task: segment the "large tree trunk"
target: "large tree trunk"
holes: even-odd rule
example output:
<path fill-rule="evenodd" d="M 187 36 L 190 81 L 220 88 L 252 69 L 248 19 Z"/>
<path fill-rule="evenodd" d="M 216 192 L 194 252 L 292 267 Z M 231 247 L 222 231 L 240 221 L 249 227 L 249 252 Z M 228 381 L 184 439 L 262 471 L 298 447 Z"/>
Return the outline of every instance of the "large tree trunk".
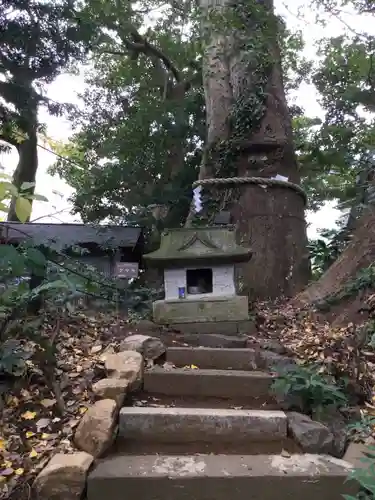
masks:
<path fill-rule="evenodd" d="M 279 50 L 277 40 L 277 22 L 273 12 L 272 0 L 230 3 L 225 0 L 201 0 L 202 7 L 209 11 L 215 5 L 216 17 L 237 18 L 234 25 L 218 22 L 210 28 L 205 24 L 205 35 L 209 31 L 209 40 L 206 46 L 204 61 L 204 82 L 206 98 L 208 127 L 206 163 L 202 165 L 200 177 L 262 177 L 269 178 L 279 174 L 298 184 L 300 180 L 293 145 L 291 121 L 284 92 Z M 242 276 L 246 291 L 252 296 L 258 298 L 276 297 L 282 295 L 291 296 L 303 288 L 309 277 L 309 266 L 303 198 L 297 192 L 285 187 L 270 187 L 266 189 L 257 185 L 247 185 L 233 192 L 230 207 L 237 227 L 239 241 L 245 245 L 250 245 L 254 252 L 252 261 L 242 269 Z"/>
<path fill-rule="evenodd" d="M 357 273 L 362 269 L 367 267 L 375 262 L 375 208 L 372 207 L 359 219 L 355 232 L 350 243 L 341 255 L 325 273 L 319 280 L 313 283 L 305 290 L 299 294 L 292 300 L 292 304 L 299 307 L 311 305 L 333 295 L 342 290 L 345 285 L 352 279 L 356 277 Z"/>

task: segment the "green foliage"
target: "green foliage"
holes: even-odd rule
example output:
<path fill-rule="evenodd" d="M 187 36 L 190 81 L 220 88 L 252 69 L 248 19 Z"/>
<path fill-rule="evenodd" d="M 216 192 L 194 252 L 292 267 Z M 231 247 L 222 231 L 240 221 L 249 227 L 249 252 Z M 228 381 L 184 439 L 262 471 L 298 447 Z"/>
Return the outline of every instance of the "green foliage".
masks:
<path fill-rule="evenodd" d="M 75 210 L 87 221 L 99 221 L 107 217 L 114 221 L 137 221 L 150 228 L 158 225 L 149 210 L 150 204 L 166 205 L 170 210 L 165 224 L 175 226 L 183 221 L 190 203 L 190 183 L 195 180 L 202 157 L 202 143 L 205 137 L 205 111 L 201 72 L 202 53 L 197 8 L 184 1 L 179 8 L 174 2 L 160 10 L 160 16 L 145 28 L 145 15 L 160 8 L 161 2 L 154 0 L 140 6 L 129 0 L 119 11 L 115 2 L 89 1 L 84 14 L 100 27 L 97 46 L 94 51 L 93 68 L 86 76 L 88 88 L 83 97 L 85 114 L 72 114 L 73 125 L 79 127 L 68 145 L 58 147 L 58 151 L 74 162 L 58 161 L 51 171 L 59 173 L 76 191 L 74 198 Z M 291 32 L 282 20 L 274 18 L 278 25 L 278 39 L 281 50 L 286 92 L 293 92 L 313 74 L 314 82 L 321 94 L 323 107 L 327 114 L 324 121 L 303 116 L 303 110 L 291 105 L 297 155 L 300 166 L 303 186 L 309 196 L 309 208 L 316 209 L 327 199 L 355 200 L 355 180 L 372 140 L 372 128 L 357 114 L 344 115 L 336 110 L 354 108 L 349 102 L 353 97 L 346 87 L 362 89 L 372 54 L 354 40 L 327 40 L 322 46 L 323 59 L 315 69 L 302 53 L 304 44 L 301 33 Z M 236 140 L 215 145 L 214 149 L 206 155 L 215 175 L 232 175 L 238 152 L 238 140 L 255 130 L 263 114 L 264 96 L 263 89 L 271 59 L 267 43 L 276 30 L 269 30 L 270 20 L 260 2 L 242 1 L 230 14 L 212 16 L 211 22 L 222 30 L 237 27 L 241 52 L 248 58 L 249 67 L 259 68 L 252 75 L 253 83 L 234 106 L 230 122 L 237 135 Z M 343 69 L 346 59 L 349 63 L 350 82 Z M 243 36 L 251 23 L 253 37 Z M 182 89 L 185 85 L 187 90 L 175 98 L 177 88 Z M 359 60 L 362 64 L 360 71 L 354 70 Z M 191 32 L 184 29 L 186 24 L 191 25 Z"/>
<path fill-rule="evenodd" d="M 26 181 L 29 185 L 28 192 L 32 195 L 38 166 L 37 145 L 37 134 L 44 128 L 38 121 L 38 112 L 41 105 L 45 106 L 51 114 L 61 114 L 65 106 L 50 100 L 44 95 L 45 85 L 50 83 L 61 71 L 75 61 L 81 59 L 86 54 L 96 35 L 92 23 L 83 18 L 80 14 L 79 2 L 72 0 L 46 1 L 0 0 L 0 30 L 1 34 L 0 63 L 0 139 L 15 147 L 19 154 L 19 161 L 13 179 L 14 184 L 19 190 Z M 32 198 L 26 199 L 24 196 L 11 205 L 10 216 L 12 220 L 18 220 L 31 210 Z"/>
<path fill-rule="evenodd" d="M 310 252 L 310 258 L 312 262 L 312 269 L 313 275 L 315 279 L 319 278 L 331 265 L 337 258 L 339 254 L 339 252 L 335 244 L 331 242 L 327 242 L 322 239 L 317 239 L 310 242 L 308 247 Z"/>
<path fill-rule="evenodd" d="M 277 375 L 272 385 L 272 389 L 279 397 L 288 398 L 296 402 L 299 406 L 299 410 L 310 415 L 313 410 L 322 411 L 328 407 L 338 408 L 344 405 L 347 401 L 345 394 L 341 391 L 331 378 L 320 373 L 315 365 L 307 366 L 298 365 L 277 369 Z"/>
<path fill-rule="evenodd" d="M 375 417 L 370 415 L 362 415 L 360 420 L 356 422 L 352 423 L 348 425 L 348 433 L 351 438 L 356 441 L 363 441 L 371 436 L 375 427 Z"/>
<path fill-rule="evenodd" d="M 350 31 L 341 36 L 324 39 L 320 42 L 320 62 L 313 72 L 313 82 L 319 93 L 321 104 L 325 113 L 325 118 L 322 125 L 309 131 L 308 141 L 304 143 L 302 153 L 299 157 L 304 186 L 312 199 L 311 206 L 313 207 L 325 200 L 336 199 L 343 203 L 342 208 L 349 209 L 363 202 L 357 193 L 363 188 L 362 182 L 357 183 L 357 176 L 364 170 L 369 169 L 369 160 L 372 156 L 375 144 L 375 107 L 373 102 L 375 77 L 373 66 L 374 48 L 373 37 L 369 36 L 355 35 Z M 336 7 L 335 16 L 339 15 Z"/>
<path fill-rule="evenodd" d="M 85 221 L 98 221 L 107 218 L 115 222 L 136 221 L 151 229 L 162 229 L 164 225 L 177 226 L 184 222 L 191 199 L 191 183 L 196 180 L 202 159 L 202 146 L 206 133 L 204 93 L 202 82 L 202 52 L 199 21 L 200 17 L 195 7 L 184 2 L 178 7 L 175 2 L 159 11 L 158 18 L 145 26 L 145 16 L 150 9 L 159 9 L 160 1 L 150 1 L 141 9 L 136 2 L 129 1 L 120 11 L 114 2 L 91 1 L 87 5 L 87 15 L 104 29 L 98 47 L 94 50 L 93 69 L 86 74 L 87 91 L 83 94 L 84 115 L 72 114 L 72 124 L 79 129 L 68 144 L 57 147 L 57 151 L 73 162 L 58 161 L 50 171 L 60 175 L 75 189 L 74 202 L 75 209 Z M 232 32 L 234 25 L 241 33 L 239 42 L 251 68 L 260 63 L 259 70 L 250 72 L 254 81 L 249 87 L 249 97 L 235 104 L 231 119 L 238 140 L 257 126 L 264 110 L 256 102 L 265 98 L 263 85 L 257 84 L 265 79 L 270 60 L 267 39 L 275 36 L 275 31 L 267 25 L 270 16 L 260 4 L 252 0 L 237 3 L 235 9 L 220 16 L 211 16 L 212 26 Z M 303 42 L 301 33 L 292 33 L 279 19 L 279 34 L 287 91 L 293 91 L 307 76 L 311 66 L 302 55 Z M 213 171 L 220 175 L 231 174 L 237 156 L 236 141 L 216 146 L 220 162 L 213 161 Z M 169 210 L 167 218 L 161 222 L 154 219 L 148 207 L 157 204 L 165 205 Z M 252 38 L 247 35 L 253 14 L 257 20 L 258 26 Z M 254 98 L 253 94 L 258 92 L 264 95 Z M 189 24 L 191 31 L 184 27 Z M 137 49 L 132 48 L 137 41 Z"/>
<path fill-rule="evenodd" d="M 31 84 L 36 81 L 40 84 L 51 82 L 70 62 L 81 58 L 86 54 L 93 35 L 93 25 L 79 18 L 78 3 L 64 0 L 58 2 L 46 1 L 26 2 L 22 0 L 0 0 L 0 30 L 2 34 L 2 46 L 0 54 L 0 72 L 5 77 L 0 86 L 0 94 L 6 102 L 14 106 L 16 111 L 13 116 L 17 119 L 21 131 L 28 133 L 27 114 L 40 103 L 44 103 L 50 106 L 51 111 L 57 112 L 59 109 L 53 109 L 53 104 L 39 94 Z"/>
<path fill-rule="evenodd" d="M 375 446 L 369 446 L 366 451 L 366 456 L 360 459 L 364 464 L 367 464 L 367 467 L 362 467 L 354 470 L 349 474 L 348 480 L 353 480 L 357 482 L 360 487 L 360 491 L 355 497 L 348 495 L 344 495 L 345 500 L 373 500 L 375 497 Z"/>
<path fill-rule="evenodd" d="M 201 145 L 205 135 L 204 99 L 201 78 L 201 62 L 200 45 L 195 38 L 195 24 L 191 14 L 187 17 L 182 2 L 180 8 L 162 9 L 160 17 L 141 35 L 144 15 L 139 13 L 139 7 L 134 1 L 118 7 L 116 2 L 99 2 L 89 2 L 87 15 L 97 20 L 103 30 L 101 40 L 93 56 L 93 68 L 86 75 L 87 89 L 82 97 L 86 112 L 78 116 L 74 113 L 74 124 L 80 129 L 72 138 L 71 142 L 58 151 L 75 163 L 58 161 L 52 171 L 61 174 L 76 191 L 74 198 L 75 209 L 85 221 L 100 221 L 107 217 L 113 221 L 136 221 L 150 228 L 157 224 L 149 208 L 153 205 L 165 205 L 169 210 L 167 224 L 178 225 L 183 222 L 189 207 L 191 196 L 191 184 L 196 178 L 201 156 Z M 159 8 L 162 2 L 147 2 L 146 11 Z M 186 22 L 192 23 L 190 32 L 185 30 Z"/>
<path fill-rule="evenodd" d="M 56 386 L 54 379 L 55 356 L 54 341 L 42 334 L 41 329 L 44 320 L 47 316 L 49 322 L 58 323 L 60 318 L 73 311 L 79 300 L 88 296 L 105 303 L 118 307 L 126 303 L 128 307 L 132 307 L 140 314 L 144 314 L 150 309 L 147 301 L 154 297 L 145 290 L 138 292 L 134 286 L 130 297 L 128 291 L 119 289 L 118 283 L 103 276 L 98 270 L 47 246 L 37 246 L 29 239 L 15 246 L 7 241 L 6 225 L 4 223 L 0 251 L 0 377 L 4 375 L 23 376 L 27 368 L 27 361 L 31 356 L 54 391 Z M 28 191 L 29 185 L 23 185 L 19 191 L 6 179 L 0 182 L 0 202 L 6 211 L 6 200 L 13 196 L 26 201 L 30 195 Z M 22 204 L 19 218 L 26 220 L 29 216 L 29 205 Z M 38 317 L 34 317 L 30 307 L 37 303 Z M 33 284 L 29 276 L 39 278 L 39 284 Z M 24 235 L 21 225 L 17 231 Z"/>
<path fill-rule="evenodd" d="M 231 129 L 234 142 L 246 139 L 258 130 L 266 109 L 266 96 L 265 88 L 273 62 L 270 51 L 271 47 L 272 28 L 276 27 L 275 18 L 264 6 L 256 2 L 245 0 L 237 3 L 233 6 L 235 20 L 234 24 L 240 42 L 232 50 L 245 52 L 244 57 L 248 67 L 248 72 L 253 71 L 251 86 L 246 86 L 243 94 L 233 103 L 231 118 Z M 250 26 L 252 30 L 252 37 L 248 37 Z"/>
<path fill-rule="evenodd" d="M 128 298 L 127 302 L 129 306 L 130 310 L 131 317 L 138 318 L 152 318 L 152 303 L 163 298 L 163 290 L 160 290 L 143 286 L 140 286 L 135 283 L 134 285 L 130 285 L 128 292 Z"/>
<path fill-rule="evenodd" d="M 32 187 L 34 187 L 35 183 L 24 183 L 19 189 L 11 183 L 11 176 L 0 172 L 0 212 L 7 212 L 9 203 L 13 196 L 16 200 L 16 210 L 20 222 L 26 222 L 31 214 L 31 200 L 36 199 L 42 201 L 48 201 L 44 196 L 37 194 L 31 194 L 26 191 Z"/>
<path fill-rule="evenodd" d="M 9 339 L 0 345 L 0 375 L 9 375 L 18 377 L 25 374 L 27 366 L 26 361 L 32 357 L 33 353 L 34 352 L 24 347 L 21 341 L 14 339 Z"/>
<path fill-rule="evenodd" d="M 322 237 L 309 242 L 308 248 L 310 252 L 311 266 L 314 279 L 318 279 L 333 263 L 341 254 L 350 240 L 350 236 L 345 234 L 340 230 L 324 230 L 320 233 Z"/>
<path fill-rule="evenodd" d="M 345 296 L 350 296 L 356 293 L 361 290 L 370 289 L 374 288 L 375 282 L 375 265 L 373 264 L 365 268 L 361 269 L 357 274 L 357 275 L 353 280 L 349 282 L 345 288 Z"/>

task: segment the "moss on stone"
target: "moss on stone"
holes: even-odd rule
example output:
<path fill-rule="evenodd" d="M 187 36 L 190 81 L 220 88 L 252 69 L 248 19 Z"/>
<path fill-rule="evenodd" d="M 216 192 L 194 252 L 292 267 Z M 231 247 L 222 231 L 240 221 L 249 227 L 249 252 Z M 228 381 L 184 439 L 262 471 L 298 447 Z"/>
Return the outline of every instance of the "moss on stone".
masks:
<path fill-rule="evenodd" d="M 192 227 L 167 230 L 162 234 L 160 248 L 155 251 L 145 255 L 144 258 L 152 264 L 168 267 L 177 264 L 181 266 L 191 263 L 204 261 L 213 265 L 228 262 L 245 262 L 250 260 L 251 256 L 251 250 L 238 245 L 235 241 L 235 233 L 233 228 L 209 227 L 204 227 L 196 228 Z"/>

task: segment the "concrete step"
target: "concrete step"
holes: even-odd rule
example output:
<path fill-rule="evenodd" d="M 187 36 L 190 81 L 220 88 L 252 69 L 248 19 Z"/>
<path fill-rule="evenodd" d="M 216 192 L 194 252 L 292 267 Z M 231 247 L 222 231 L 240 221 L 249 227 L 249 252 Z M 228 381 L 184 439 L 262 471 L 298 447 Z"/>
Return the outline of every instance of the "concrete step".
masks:
<path fill-rule="evenodd" d="M 279 455 L 194 455 L 188 456 L 160 456 L 156 455 L 136 456 L 117 455 L 98 462 L 88 477 L 87 500 L 102 500 L 107 497 L 113 500 L 122 500 L 126 497 L 141 500 L 163 500 L 167 499 L 180 500 L 229 500 L 242 500 L 246 499 L 257 500 L 313 500 L 342 500 L 344 494 L 356 494 L 356 487 L 353 482 L 344 482 L 352 467 L 348 463 L 328 456 L 310 455 L 293 455 L 286 457 Z"/>
<path fill-rule="evenodd" d="M 237 334 L 231 334 L 205 333 L 185 333 L 177 336 L 179 342 L 192 346 L 201 346 L 215 348 L 242 348 L 246 347 L 249 338 L 245 335 Z"/>
<path fill-rule="evenodd" d="M 137 407 L 125 407 L 120 410 L 119 425 L 119 438 L 130 440 L 183 443 L 188 442 L 234 441 L 249 442 L 273 441 L 285 439 L 287 435 L 287 421 L 286 414 L 281 411 L 245 410 L 193 408 L 159 408 Z"/>
<path fill-rule="evenodd" d="M 269 370 L 281 366 L 286 367 L 295 363 L 294 359 L 285 355 L 281 355 L 261 348 L 256 349 L 250 348 L 222 348 L 200 347 L 171 347 L 167 349 L 167 361 L 179 367 L 194 364 L 201 368 L 208 369 L 259 370 Z"/>
<path fill-rule="evenodd" d="M 144 440 L 139 440 L 117 439 L 115 445 L 111 448 L 110 455 L 118 454 L 133 455 L 149 455 L 154 454 L 167 456 L 171 455 L 182 456 L 188 456 L 196 454 L 209 454 L 220 455 L 224 454 L 231 455 L 263 455 L 287 453 L 291 454 L 302 453 L 300 446 L 290 437 L 273 441 L 263 441 L 259 442 L 255 441 L 240 440 L 234 441 L 219 441 L 167 442 Z"/>
<path fill-rule="evenodd" d="M 167 353 L 166 360 L 178 367 L 181 367 L 192 364 L 204 369 L 216 369 L 251 370 L 255 369 L 257 365 L 259 356 L 256 350 L 245 348 L 220 348 L 198 347 L 172 347 L 167 349 Z"/>
<path fill-rule="evenodd" d="M 247 397 L 238 398 L 222 398 L 203 396 L 198 397 L 190 395 L 191 396 L 168 395 L 153 393 L 138 392 L 129 394 L 125 406 L 150 407 L 179 407 L 202 408 L 242 409 L 253 410 L 280 410 L 280 404 L 273 398 L 266 394 L 264 397 L 251 398 Z"/>
<path fill-rule="evenodd" d="M 198 369 L 172 369 L 168 370 L 158 367 L 145 372 L 144 379 L 144 391 L 150 393 L 185 396 L 189 395 L 196 396 L 209 396 L 221 398 L 234 398 L 238 397 L 249 398 L 254 398 L 266 396 L 269 393 L 273 378 L 269 373 L 255 371 Z"/>
<path fill-rule="evenodd" d="M 212 334 L 233 335 L 244 334 L 248 335 L 255 334 L 257 331 L 255 323 L 253 320 L 245 320 L 243 321 L 223 321 L 219 322 L 209 321 L 192 323 L 172 324 L 168 325 L 169 329 L 184 334 Z"/>

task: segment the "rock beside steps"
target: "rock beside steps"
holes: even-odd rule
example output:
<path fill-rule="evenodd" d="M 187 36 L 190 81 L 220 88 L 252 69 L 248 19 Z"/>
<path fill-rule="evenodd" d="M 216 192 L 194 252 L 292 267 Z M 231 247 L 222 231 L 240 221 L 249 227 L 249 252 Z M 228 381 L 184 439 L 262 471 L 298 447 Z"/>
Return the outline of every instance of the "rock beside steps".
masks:
<path fill-rule="evenodd" d="M 289 451 L 280 446 L 278 453 L 265 451 L 264 444 L 283 442 L 288 439 L 288 416 L 284 411 L 238 407 L 232 404 L 238 398 L 252 400 L 258 397 L 267 397 L 273 377 L 267 372 L 256 371 L 258 358 L 251 349 L 227 349 L 233 353 L 224 353 L 225 349 L 176 348 L 180 351 L 167 350 L 167 360 L 180 368 L 165 369 L 158 367 L 144 372 L 143 389 L 147 395 L 169 398 L 168 404 L 159 399 L 157 405 L 123 407 L 120 412 L 118 441 L 121 445 L 113 455 L 99 460 L 88 477 L 87 500 L 121 500 L 134 497 L 138 500 L 228 500 L 308 500 L 342 500 L 344 494 L 356 494 L 356 483 L 346 481 L 352 465 L 331 456 Z M 219 407 L 199 407 L 202 400 L 216 397 L 225 402 Z M 173 396 L 182 398 L 181 405 L 174 405 Z M 199 367 L 194 369 L 183 368 L 184 364 Z M 184 396 L 190 404 L 183 404 Z"/>

